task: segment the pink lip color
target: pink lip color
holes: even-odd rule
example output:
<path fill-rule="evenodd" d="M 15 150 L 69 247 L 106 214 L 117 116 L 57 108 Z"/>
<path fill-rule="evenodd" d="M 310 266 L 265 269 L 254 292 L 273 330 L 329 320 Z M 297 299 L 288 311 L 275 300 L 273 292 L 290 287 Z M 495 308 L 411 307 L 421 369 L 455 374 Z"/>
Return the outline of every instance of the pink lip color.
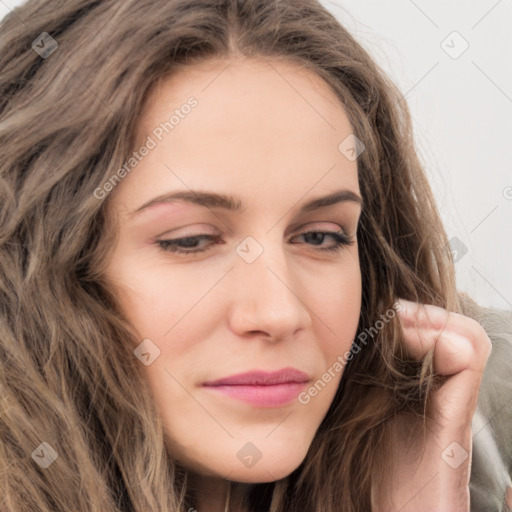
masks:
<path fill-rule="evenodd" d="M 203 384 L 207 388 L 220 392 L 234 398 L 251 403 L 256 406 L 265 407 L 279 407 L 287 404 L 294 400 L 309 380 L 308 375 L 300 371 L 293 368 L 286 368 L 275 372 L 254 371 L 236 375 Z"/>

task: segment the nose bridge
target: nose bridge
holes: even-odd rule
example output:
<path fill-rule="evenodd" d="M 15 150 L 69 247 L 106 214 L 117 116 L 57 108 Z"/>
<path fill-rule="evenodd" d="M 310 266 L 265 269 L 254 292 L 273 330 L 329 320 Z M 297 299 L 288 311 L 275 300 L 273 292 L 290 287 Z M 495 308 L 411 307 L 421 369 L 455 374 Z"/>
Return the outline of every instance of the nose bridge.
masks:
<path fill-rule="evenodd" d="M 291 293 L 289 287 L 293 287 L 293 279 L 290 274 L 288 263 L 284 255 L 280 255 L 278 250 L 271 250 L 267 247 L 250 263 L 244 260 L 237 263 L 236 272 L 241 283 L 253 294 L 258 291 L 265 292 L 270 296 L 266 299 L 271 299 L 277 295 L 285 297 Z M 256 299 L 261 294 L 255 294 Z"/>
<path fill-rule="evenodd" d="M 238 257 L 232 277 L 235 287 L 231 321 L 233 329 L 240 331 L 264 331 L 273 337 L 284 337 L 307 325 L 310 319 L 308 311 L 300 297 L 299 283 L 292 275 L 282 244 L 276 242 L 272 236 L 266 236 L 266 242 L 265 247 L 253 238 L 249 236 L 237 246 Z"/>

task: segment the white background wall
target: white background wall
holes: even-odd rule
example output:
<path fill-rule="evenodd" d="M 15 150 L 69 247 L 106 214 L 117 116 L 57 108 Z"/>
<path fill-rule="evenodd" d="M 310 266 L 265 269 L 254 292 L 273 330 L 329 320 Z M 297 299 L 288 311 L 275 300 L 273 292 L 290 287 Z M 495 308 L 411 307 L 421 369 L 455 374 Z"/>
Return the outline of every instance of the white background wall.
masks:
<path fill-rule="evenodd" d="M 456 265 L 458 288 L 466 291 L 481 304 L 512 310 L 512 0 L 481 0 L 471 2 L 459 0 L 320 0 L 369 52 L 398 85 L 404 94 L 412 113 L 416 141 L 453 248 L 460 250 Z M 0 18 L 22 0 L 0 0 Z"/>

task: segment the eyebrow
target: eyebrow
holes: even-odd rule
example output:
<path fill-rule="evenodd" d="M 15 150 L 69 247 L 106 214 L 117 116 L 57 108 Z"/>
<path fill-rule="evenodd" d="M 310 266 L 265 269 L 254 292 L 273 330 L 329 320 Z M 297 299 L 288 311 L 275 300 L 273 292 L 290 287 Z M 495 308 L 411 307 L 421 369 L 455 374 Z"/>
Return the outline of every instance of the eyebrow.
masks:
<path fill-rule="evenodd" d="M 234 212 L 239 212 L 243 210 L 243 206 L 242 202 L 239 198 L 218 193 L 197 191 L 188 190 L 184 190 L 158 196 L 150 200 L 129 214 L 133 215 L 157 204 L 166 203 L 171 203 L 175 201 L 180 200 L 213 209 L 221 209 Z M 301 206 L 299 214 L 306 213 L 324 207 L 343 202 L 352 202 L 363 206 L 363 199 L 353 191 L 346 189 L 342 189 L 323 197 L 319 197 L 311 200 Z"/>

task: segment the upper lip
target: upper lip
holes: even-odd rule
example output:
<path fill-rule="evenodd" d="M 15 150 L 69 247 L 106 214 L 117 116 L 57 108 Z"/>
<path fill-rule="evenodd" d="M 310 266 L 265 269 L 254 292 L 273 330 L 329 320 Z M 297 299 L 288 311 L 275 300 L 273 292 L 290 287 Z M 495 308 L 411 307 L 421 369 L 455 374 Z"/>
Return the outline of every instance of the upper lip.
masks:
<path fill-rule="evenodd" d="M 303 383 L 310 380 L 307 374 L 295 368 L 288 367 L 277 371 L 270 372 L 259 370 L 251 371 L 230 376 L 213 381 L 204 382 L 204 386 L 238 385 L 274 385 L 288 383 Z"/>

